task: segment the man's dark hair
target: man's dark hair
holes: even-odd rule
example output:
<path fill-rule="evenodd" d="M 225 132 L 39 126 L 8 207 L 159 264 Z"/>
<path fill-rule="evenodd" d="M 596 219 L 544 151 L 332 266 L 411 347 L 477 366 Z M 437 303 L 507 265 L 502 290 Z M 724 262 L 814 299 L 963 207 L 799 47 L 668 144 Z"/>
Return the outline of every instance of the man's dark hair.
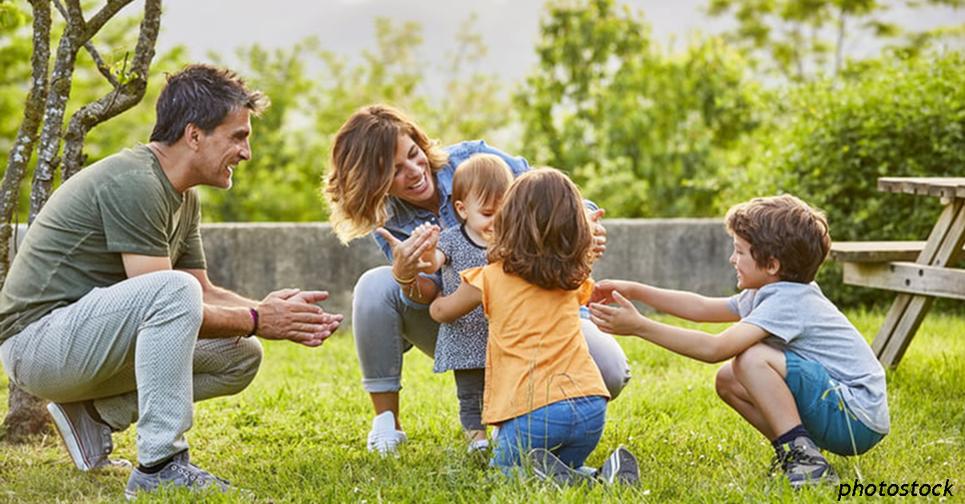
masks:
<path fill-rule="evenodd" d="M 254 115 L 258 115 L 269 106 L 269 100 L 262 92 L 249 90 L 242 79 L 235 73 L 230 70 L 204 64 L 194 64 L 186 67 L 178 73 L 167 76 L 167 82 L 158 99 L 156 106 L 156 122 L 149 140 L 170 145 L 179 140 L 188 124 L 193 124 L 208 134 L 219 125 L 230 112 L 240 107 L 248 108 Z"/>

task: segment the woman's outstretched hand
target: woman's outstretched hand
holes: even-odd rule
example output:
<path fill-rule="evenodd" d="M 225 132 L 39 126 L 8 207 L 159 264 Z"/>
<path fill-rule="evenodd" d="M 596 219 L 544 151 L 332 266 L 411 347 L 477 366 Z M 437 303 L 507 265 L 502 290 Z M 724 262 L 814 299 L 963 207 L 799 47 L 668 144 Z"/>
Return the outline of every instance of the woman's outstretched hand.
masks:
<path fill-rule="evenodd" d="M 429 264 L 423 258 L 424 254 L 434 251 L 441 227 L 434 225 L 428 225 L 424 224 L 405 240 L 401 241 L 384 228 L 379 228 L 375 230 L 389 245 L 393 255 L 392 271 L 397 281 L 415 279 L 422 268 L 426 268 Z"/>

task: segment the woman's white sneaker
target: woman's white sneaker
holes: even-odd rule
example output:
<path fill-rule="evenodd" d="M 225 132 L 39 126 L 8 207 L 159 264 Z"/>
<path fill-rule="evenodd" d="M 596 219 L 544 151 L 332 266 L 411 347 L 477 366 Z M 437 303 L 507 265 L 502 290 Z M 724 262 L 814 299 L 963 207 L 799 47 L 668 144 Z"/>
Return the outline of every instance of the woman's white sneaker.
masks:
<path fill-rule="evenodd" d="M 390 411 L 385 411 L 374 418 L 372 424 L 372 430 L 369 432 L 367 445 L 369 452 L 377 452 L 384 455 L 397 453 L 397 446 L 407 441 L 407 435 L 402 431 L 396 430 L 394 414 Z"/>

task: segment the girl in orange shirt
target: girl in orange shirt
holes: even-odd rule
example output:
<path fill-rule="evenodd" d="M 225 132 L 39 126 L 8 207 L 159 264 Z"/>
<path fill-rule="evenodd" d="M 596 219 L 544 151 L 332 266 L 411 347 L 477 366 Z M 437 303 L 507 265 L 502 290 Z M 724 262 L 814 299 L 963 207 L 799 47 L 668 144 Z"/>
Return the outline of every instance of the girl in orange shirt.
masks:
<path fill-rule="evenodd" d="M 538 475 L 569 481 L 598 443 L 603 432 L 607 400 L 610 396 L 580 330 L 579 307 L 588 302 L 594 284 L 589 277 L 593 258 L 591 227 L 578 189 L 562 172 L 546 167 L 519 175 L 509 190 L 495 218 L 492 241 L 488 251 L 488 266 L 464 270 L 460 286 L 451 295 L 435 299 L 430 308 L 431 317 L 439 322 L 452 322 L 481 304 L 489 321 L 482 422 L 499 427 L 491 465 L 507 470 L 529 462 Z M 622 448 L 603 465 L 606 479 L 629 479 L 637 470 L 635 460 Z"/>

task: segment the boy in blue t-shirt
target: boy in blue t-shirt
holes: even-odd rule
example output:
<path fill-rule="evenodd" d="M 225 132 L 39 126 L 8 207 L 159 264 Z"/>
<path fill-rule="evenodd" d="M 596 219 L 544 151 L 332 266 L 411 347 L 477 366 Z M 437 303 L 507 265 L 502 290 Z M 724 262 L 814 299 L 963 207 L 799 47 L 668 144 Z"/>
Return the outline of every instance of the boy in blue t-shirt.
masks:
<path fill-rule="evenodd" d="M 726 217 L 727 230 L 735 242 L 730 262 L 736 269 L 740 294 L 727 298 L 711 298 L 688 292 L 663 289 L 628 281 L 606 280 L 597 283 L 591 306 L 591 320 L 607 333 L 635 335 L 675 352 L 705 362 L 718 362 L 733 358 L 716 373 L 716 390 L 722 399 L 772 442 L 776 453 L 772 469 L 780 466 L 793 486 L 838 479 L 818 447 L 842 455 L 859 455 L 877 444 L 890 429 L 884 370 L 860 333 L 824 295 L 813 280 L 831 245 L 826 217 L 794 196 L 758 198 L 731 208 Z M 654 322 L 638 313 L 629 300 L 638 300 L 671 315 L 697 322 L 738 322 L 717 335 Z"/>

